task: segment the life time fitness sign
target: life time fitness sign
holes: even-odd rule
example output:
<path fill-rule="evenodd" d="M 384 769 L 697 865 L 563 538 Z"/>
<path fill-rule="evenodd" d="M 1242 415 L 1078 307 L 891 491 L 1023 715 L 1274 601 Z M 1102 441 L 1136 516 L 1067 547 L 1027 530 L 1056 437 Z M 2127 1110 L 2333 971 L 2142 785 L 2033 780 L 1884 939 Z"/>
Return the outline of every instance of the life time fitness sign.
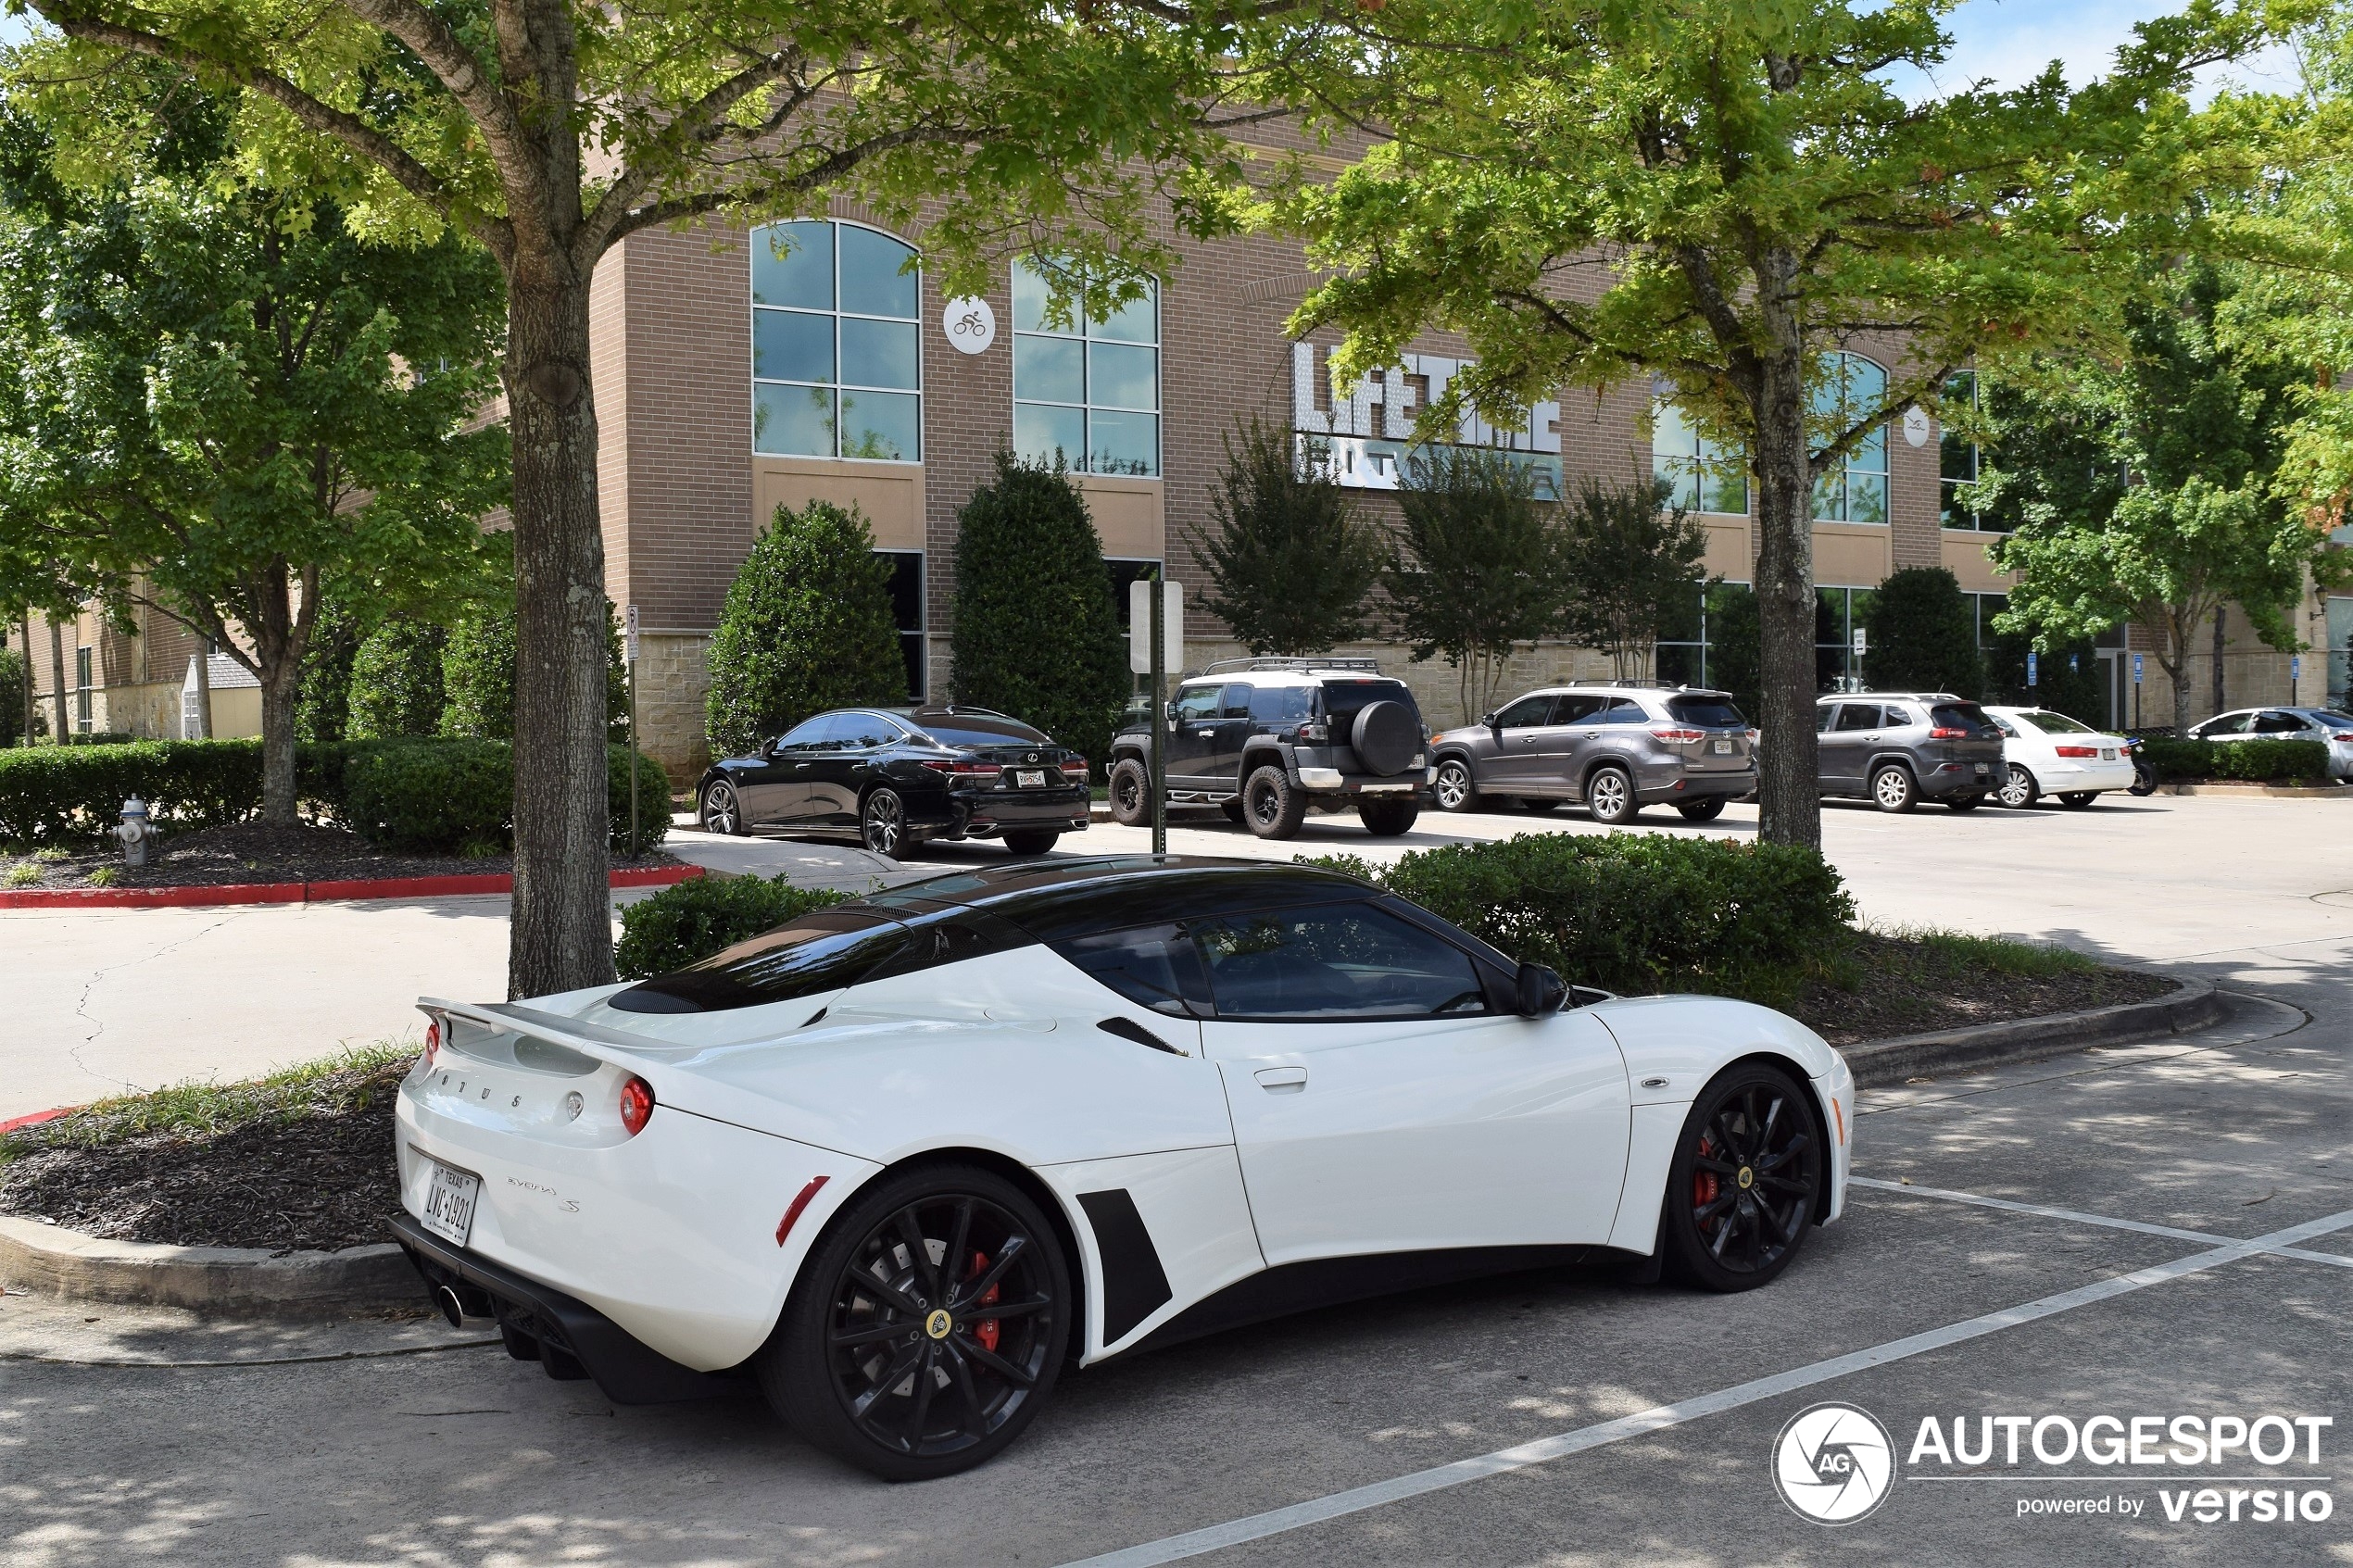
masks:
<path fill-rule="evenodd" d="M 1326 447 L 1330 474 L 1343 487 L 1394 491 L 1402 486 L 1402 466 L 1412 447 L 1417 411 L 1442 399 L 1451 382 L 1472 362 L 1434 355 L 1405 355 L 1402 363 L 1344 385 L 1334 381 L 1329 361 L 1339 349 L 1302 343 L 1292 344 L 1292 427 L 1301 438 Z M 1458 423 L 1458 443 L 1527 455 L 1521 460 L 1540 475 L 1539 495 L 1560 495 L 1560 404 L 1555 400 L 1534 403 L 1526 427 L 1496 428 L 1466 407 Z"/>

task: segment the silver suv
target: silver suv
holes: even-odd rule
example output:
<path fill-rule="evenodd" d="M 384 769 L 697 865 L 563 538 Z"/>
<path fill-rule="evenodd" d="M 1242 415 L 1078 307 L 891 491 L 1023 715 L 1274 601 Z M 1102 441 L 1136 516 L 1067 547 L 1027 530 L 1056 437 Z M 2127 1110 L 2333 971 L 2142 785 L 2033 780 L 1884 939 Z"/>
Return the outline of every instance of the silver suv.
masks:
<path fill-rule="evenodd" d="M 1923 798 L 1938 800 L 1955 811 L 1973 810 L 2006 777 L 2001 731 L 1977 703 L 1948 693 L 1856 693 L 1825 696 L 1818 704 L 1818 786 L 1824 797 L 1865 797 L 1885 812 L 1908 812 Z"/>
<path fill-rule="evenodd" d="M 1630 821 L 1645 805 L 1672 803 L 1688 821 L 1704 822 L 1720 815 L 1727 801 L 1751 793 L 1756 783 L 1754 734 L 1728 693 L 1651 682 L 1575 684 L 1522 696 L 1478 722 L 1431 737 L 1435 799 L 1445 810 L 1469 810 L 1488 802 L 1516 800 L 1535 809 L 1550 809 L 1565 801 L 1583 801 L 1594 820 L 1606 824 Z"/>

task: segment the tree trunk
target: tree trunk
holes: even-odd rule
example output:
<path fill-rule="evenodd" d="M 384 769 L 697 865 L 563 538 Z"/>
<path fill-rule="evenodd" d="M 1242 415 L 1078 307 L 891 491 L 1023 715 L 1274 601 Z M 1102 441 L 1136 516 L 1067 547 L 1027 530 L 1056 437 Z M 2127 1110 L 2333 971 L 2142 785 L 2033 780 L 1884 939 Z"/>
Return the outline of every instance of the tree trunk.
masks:
<path fill-rule="evenodd" d="M 29 749 L 35 742 L 36 681 L 31 614 L 28 608 L 21 616 L 23 656 L 23 698 L 21 714 L 23 743 Z"/>
<path fill-rule="evenodd" d="M 44 613 L 47 624 L 52 663 L 54 704 L 53 738 L 56 744 L 63 745 L 69 731 L 62 630 L 55 611 Z"/>
<path fill-rule="evenodd" d="M 1764 362 L 1755 403 L 1759 542 L 1755 584 L 1760 625 L 1759 839 L 1819 848 L 1820 804 L 1817 765 L 1814 644 L 1816 614 L 1811 556 L 1811 472 L 1805 417 L 1804 355 L 1793 325 Z"/>
<path fill-rule="evenodd" d="M 2213 612 L 2211 691 L 2214 712 L 2219 714 L 2228 709 L 2224 664 L 2226 646 L 2226 606 L 2218 603 Z"/>
<path fill-rule="evenodd" d="M 263 769 L 262 822 L 291 827 L 297 823 L 295 722 L 299 688 L 299 662 L 282 660 L 265 669 L 261 676 L 261 744 Z"/>
<path fill-rule="evenodd" d="M 531 277 L 520 265 L 510 278 L 509 338 L 502 373 L 509 395 L 512 448 L 518 647 L 515 724 L 515 853 L 509 996 L 531 997 L 610 983 L 613 978 L 608 880 L 607 601 L 596 474 L 598 431 L 590 383 L 587 276 Z M 561 272 L 561 260 L 547 257 L 533 266 Z"/>
<path fill-rule="evenodd" d="M 211 689 L 209 679 L 209 639 L 200 636 L 193 662 L 196 679 L 196 709 L 197 730 L 195 738 L 208 740 L 215 738 L 212 713 Z"/>

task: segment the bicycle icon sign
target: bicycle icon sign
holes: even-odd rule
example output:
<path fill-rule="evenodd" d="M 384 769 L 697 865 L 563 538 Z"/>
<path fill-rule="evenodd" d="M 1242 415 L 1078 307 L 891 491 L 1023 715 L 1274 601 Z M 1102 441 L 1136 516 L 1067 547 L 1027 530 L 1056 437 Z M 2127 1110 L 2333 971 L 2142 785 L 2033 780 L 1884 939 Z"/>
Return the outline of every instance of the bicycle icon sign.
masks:
<path fill-rule="evenodd" d="M 997 333 L 997 323 L 993 309 L 986 300 L 975 296 L 964 296 L 945 301 L 941 319 L 941 328 L 950 345 L 965 355 L 978 355 L 993 345 Z"/>

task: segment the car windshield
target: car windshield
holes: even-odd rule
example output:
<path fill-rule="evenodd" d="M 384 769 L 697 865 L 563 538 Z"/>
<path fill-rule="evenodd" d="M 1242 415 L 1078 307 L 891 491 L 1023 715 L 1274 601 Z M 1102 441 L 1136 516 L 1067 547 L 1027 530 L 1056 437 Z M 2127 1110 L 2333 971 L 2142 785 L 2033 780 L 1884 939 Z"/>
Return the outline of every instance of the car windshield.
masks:
<path fill-rule="evenodd" d="M 2032 710 L 2021 715 L 2031 723 L 2046 734 L 2088 734 L 2096 733 L 2089 726 L 2065 714 L 2048 710 Z"/>
<path fill-rule="evenodd" d="M 1337 727 L 1352 723 L 1356 713 L 1377 701 L 1389 700 L 1399 702 L 1418 718 L 1418 710 L 1412 693 L 1401 681 L 1380 679 L 1327 680 L 1322 686 L 1321 701 L 1325 716 Z"/>
<path fill-rule="evenodd" d="M 915 720 L 925 734 L 942 746 L 950 747 L 1052 745 L 1045 734 L 1020 721 L 1003 717 L 975 714 L 916 714 Z"/>
<path fill-rule="evenodd" d="M 1680 696 L 1667 699 L 1667 709 L 1670 716 L 1681 723 L 1715 728 L 1746 728 L 1746 720 L 1729 696 Z"/>
<path fill-rule="evenodd" d="M 607 1005 L 623 1011 L 666 1013 L 716 1011 L 788 1000 L 852 985 L 898 956 L 909 935 L 907 926 L 867 909 L 817 909 L 676 972 L 650 979 L 610 997 Z"/>

